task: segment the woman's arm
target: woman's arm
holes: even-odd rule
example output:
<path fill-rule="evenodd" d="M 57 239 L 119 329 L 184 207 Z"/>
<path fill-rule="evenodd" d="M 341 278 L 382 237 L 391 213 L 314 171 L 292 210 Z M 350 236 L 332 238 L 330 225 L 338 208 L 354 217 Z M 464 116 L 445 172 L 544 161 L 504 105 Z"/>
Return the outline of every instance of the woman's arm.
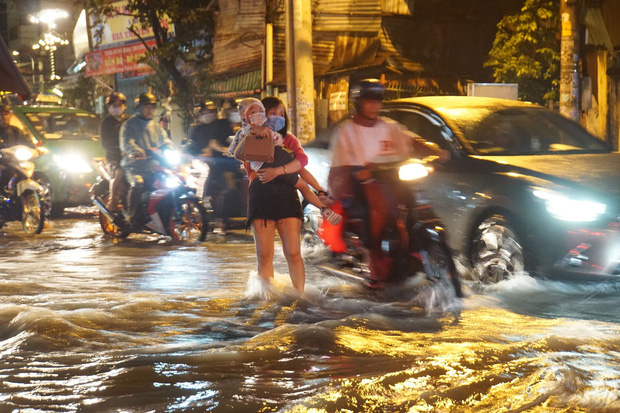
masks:
<path fill-rule="evenodd" d="M 263 177 L 263 182 L 268 182 L 276 178 L 277 176 L 285 174 L 298 172 L 308 164 L 308 158 L 296 137 L 291 134 L 287 134 L 283 140 L 283 145 L 293 152 L 294 159 L 290 162 L 283 166 L 279 166 L 274 168 L 266 168 L 261 170 Z"/>

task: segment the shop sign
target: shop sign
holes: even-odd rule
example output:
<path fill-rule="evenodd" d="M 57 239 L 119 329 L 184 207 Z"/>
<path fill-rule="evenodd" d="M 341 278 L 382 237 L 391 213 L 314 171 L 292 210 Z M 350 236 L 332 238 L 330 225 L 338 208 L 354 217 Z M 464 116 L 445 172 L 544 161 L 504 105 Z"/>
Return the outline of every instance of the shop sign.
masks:
<path fill-rule="evenodd" d="M 140 75 L 155 73 L 149 65 L 137 62 L 147 53 L 147 49 L 140 41 L 129 45 L 90 52 L 85 55 L 86 67 L 86 73 L 87 77 L 106 75 L 131 71 L 138 71 Z M 156 41 L 152 39 L 145 42 L 150 49 L 156 47 Z"/>

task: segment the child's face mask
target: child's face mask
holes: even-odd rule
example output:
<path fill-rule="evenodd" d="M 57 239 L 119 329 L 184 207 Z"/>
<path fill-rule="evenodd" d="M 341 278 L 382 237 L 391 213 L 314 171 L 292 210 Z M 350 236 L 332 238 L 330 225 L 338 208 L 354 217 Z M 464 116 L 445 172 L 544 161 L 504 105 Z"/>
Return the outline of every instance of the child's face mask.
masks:
<path fill-rule="evenodd" d="M 263 112 L 257 112 L 250 114 L 248 117 L 251 126 L 260 125 L 264 125 L 267 120 L 267 118 Z"/>
<path fill-rule="evenodd" d="M 275 131 L 280 131 L 285 125 L 285 118 L 281 116 L 275 115 L 269 115 L 265 124 L 265 125 Z"/>

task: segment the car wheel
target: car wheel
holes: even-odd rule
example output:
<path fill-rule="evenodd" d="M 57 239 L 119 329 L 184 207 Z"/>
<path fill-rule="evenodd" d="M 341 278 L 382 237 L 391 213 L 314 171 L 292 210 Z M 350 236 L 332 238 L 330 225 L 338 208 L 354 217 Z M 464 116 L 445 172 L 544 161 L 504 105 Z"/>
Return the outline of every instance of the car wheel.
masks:
<path fill-rule="evenodd" d="M 524 271 L 524 263 L 523 248 L 516 230 L 511 225 L 507 219 L 500 215 L 493 215 L 483 220 L 477 227 L 472 240 L 471 259 L 473 277 L 478 281 L 485 284 L 497 283 L 510 278 L 516 274 Z"/>

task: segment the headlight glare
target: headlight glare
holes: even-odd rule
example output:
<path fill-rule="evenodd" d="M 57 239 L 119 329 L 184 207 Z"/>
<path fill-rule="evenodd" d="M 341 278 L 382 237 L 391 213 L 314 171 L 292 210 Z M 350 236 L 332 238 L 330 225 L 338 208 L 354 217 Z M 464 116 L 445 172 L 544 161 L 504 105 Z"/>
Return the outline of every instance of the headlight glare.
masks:
<path fill-rule="evenodd" d="M 175 188 L 181 186 L 182 184 L 181 180 L 178 177 L 174 176 L 168 176 L 170 177 L 166 177 L 165 184 L 167 188 Z"/>
<path fill-rule="evenodd" d="M 55 158 L 57 162 L 59 167 L 67 172 L 74 173 L 89 173 L 93 171 L 92 167 L 89 164 L 81 155 L 75 154 L 67 154 Z"/>
<path fill-rule="evenodd" d="M 545 190 L 533 190 L 534 195 L 544 201 L 548 212 L 553 216 L 561 220 L 577 222 L 593 222 L 606 212 L 606 205 L 598 202 L 582 200 L 572 199 L 562 194 L 556 192 Z"/>
<path fill-rule="evenodd" d="M 425 177 L 428 175 L 428 169 L 423 165 L 419 163 L 409 163 L 400 167 L 399 172 L 399 179 L 403 181 L 409 181 Z"/>
<path fill-rule="evenodd" d="M 24 147 L 20 147 L 16 150 L 15 155 L 15 157 L 20 161 L 26 161 L 32 158 L 33 154 L 31 149 Z"/>
<path fill-rule="evenodd" d="M 177 165 L 179 164 L 181 159 L 181 155 L 179 151 L 175 150 L 164 150 L 164 155 L 167 161 L 172 165 Z"/>

